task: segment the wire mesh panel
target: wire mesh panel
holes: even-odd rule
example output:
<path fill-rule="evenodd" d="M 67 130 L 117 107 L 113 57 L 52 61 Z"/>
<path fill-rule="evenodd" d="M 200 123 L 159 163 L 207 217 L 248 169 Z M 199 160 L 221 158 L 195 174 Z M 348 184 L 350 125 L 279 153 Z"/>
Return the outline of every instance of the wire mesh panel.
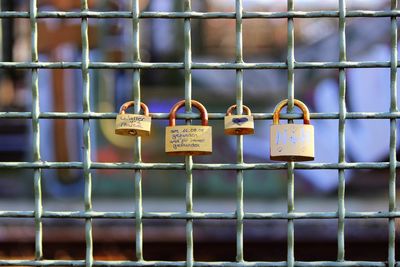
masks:
<path fill-rule="evenodd" d="M 31 40 L 31 62 L 0 62 L 0 69 L 17 69 L 30 70 L 32 101 L 32 110 L 28 112 L 0 112 L 0 119 L 21 119 L 30 120 L 32 124 L 32 162 L 0 162 L 0 169 L 33 169 L 34 210 L 19 211 L 0 210 L 0 218 L 33 218 L 35 223 L 35 259 L 0 260 L 1 266 L 198 266 L 396 266 L 395 252 L 396 220 L 400 215 L 396 209 L 396 171 L 399 165 L 396 155 L 397 133 L 397 120 L 400 116 L 397 105 L 397 67 L 398 63 L 397 44 L 397 18 L 400 13 L 397 7 L 397 0 L 391 0 L 391 10 L 378 11 L 360 10 L 346 11 L 346 0 L 338 0 L 338 11 L 296 11 L 293 0 L 287 0 L 287 12 L 246 12 L 243 8 L 243 0 L 235 0 L 235 12 L 192 12 L 191 0 L 182 0 L 183 11 L 163 12 L 140 11 L 139 0 L 132 0 L 131 11 L 93 11 L 89 9 L 88 0 L 81 0 L 81 11 L 38 11 L 38 0 L 29 0 L 29 11 L 0 11 L 0 19 L 29 19 Z M 93 121 L 113 119 L 118 115 L 113 112 L 95 112 L 91 110 L 91 92 L 96 89 L 90 84 L 92 71 L 100 69 L 132 69 L 132 90 L 134 103 L 139 103 L 146 92 L 141 91 L 141 70 L 182 70 L 184 74 L 184 91 L 181 96 L 185 101 L 185 114 L 179 114 L 178 119 L 186 119 L 188 125 L 192 119 L 199 119 L 199 115 L 192 112 L 192 70 L 235 70 L 236 84 L 235 96 L 238 115 L 243 113 L 244 84 L 244 70 L 285 70 L 287 74 L 287 92 L 288 104 L 287 113 L 280 116 L 288 120 L 301 119 L 303 115 L 292 112 L 296 95 L 295 80 L 295 69 L 333 69 L 338 71 L 339 95 L 339 112 L 311 113 L 311 120 L 338 120 L 338 134 L 339 146 L 337 162 L 285 163 L 266 162 L 262 163 L 244 162 L 243 152 L 244 148 L 243 136 L 236 137 L 236 161 L 232 163 L 211 162 L 207 163 L 196 163 L 191 156 L 185 156 L 184 161 L 176 163 L 144 162 L 142 158 L 142 145 L 140 136 L 134 139 L 133 162 L 95 162 L 91 156 L 91 134 Z M 348 61 L 346 51 L 346 19 L 372 17 L 390 18 L 391 30 L 391 61 Z M 348 112 L 346 106 L 346 70 L 352 68 L 390 68 L 390 110 L 383 112 Z M 295 19 L 338 18 L 339 50 L 336 61 L 316 62 L 301 62 L 295 60 Z M 377 162 L 346 162 L 346 121 L 358 119 L 384 119 L 390 121 L 390 134 L 389 161 Z M 286 61 L 249 63 L 244 61 L 243 36 L 243 21 L 252 19 L 286 19 L 287 23 Z M 192 60 L 192 19 L 206 20 L 213 19 L 226 19 L 235 21 L 235 62 L 197 62 Z M 385 169 L 390 171 L 389 182 L 388 207 L 387 211 L 345 211 L 345 172 L 350 169 Z M 133 33 L 132 44 L 133 61 L 127 62 L 112 62 L 90 61 L 89 20 L 110 19 L 116 18 L 130 20 Z M 295 169 L 317 170 L 338 170 L 337 212 L 296 212 L 295 207 Z M 38 71 L 44 69 L 80 69 L 82 88 L 82 112 L 40 111 L 39 80 Z M 183 20 L 183 62 L 146 62 L 141 60 L 140 23 L 147 19 Z M 346 261 L 345 248 L 345 225 L 347 219 L 388 219 L 388 252 L 386 261 Z M 143 210 L 142 199 L 142 172 L 148 170 L 184 170 L 186 179 L 185 186 L 185 212 L 156 212 Z M 38 20 L 49 19 L 79 19 L 81 35 L 81 61 L 39 61 L 38 50 Z M 92 172 L 99 169 L 121 169 L 131 171 L 134 178 L 135 212 L 102 212 L 92 209 Z M 273 170 L 287 170 L 287 210 L 276 212 L 244 212 L 244 182 L 247 170 L 258 170 L 267 172 Z M 102 261 L 93 259 L 93 219 L 133 219 L 136 239 L 135 249 L 136 261 Z M 236 210 L 232 212 L 198 212 L 194 209 L 193 186 L 194 170 L 236 171 Z M 287 221 L 287 261 L 246 261 L 244 250 L 244 220 L 256 220 L 260 221 L 279 220 Z M 295 256 L 295 220 L 305 220 L 337 219 L 337 261 L 296 261 Z M 85 223 L 86 257 L 80 260 L 47 260 L 43 258 L 43 222 L 45 218 L 68 219 L 83 219 Z M 49 119 L 64 119 L 82 121 L 83 152 L 81 161 L 61 162 L 41 160 L 40 123 Z M 143 221 L 153 219 L 185 221 L 186 257 L 185 261 L 148 261 L 143 255 Z M 84 209 L 72 211 L 53 211 L 43 209 L 42 196 L 42 173 L 43 169 L 83 169 L 84 183 Z M 235 221 L 236 225 L 236 261 L 228 262 L 196 261 L 194 245 L 194 222 L 206 219 Z M 253 113 L 255 120 L 272 121 L 272 112 L 264 113 Z M 225 111 L 209 113 L 210 120 L 223 120 Z M 168 120 L 168 113 L 150 113 L 153 120 Z M 134 112 L 139 114 L 141 106 L 135 105 Z"/>

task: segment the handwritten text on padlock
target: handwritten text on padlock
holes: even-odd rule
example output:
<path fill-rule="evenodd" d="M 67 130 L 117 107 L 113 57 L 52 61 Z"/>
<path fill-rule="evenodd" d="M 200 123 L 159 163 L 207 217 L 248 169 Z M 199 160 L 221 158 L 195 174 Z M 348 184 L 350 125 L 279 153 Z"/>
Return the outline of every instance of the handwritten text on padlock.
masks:
<path fill-rule="evenodd" d="M 179 151 L 187 149 L 193 150 L 195 151 L 199 149 L 210 148 L 211 150 L 211 146 L 210 137 L 211 127 L 197 126 L 175 126 L 173 127 L 167 127 L 166 132 L 167 137 L 166 142 L 167 151 Z"/>
<path fill-rule="evenodd" d="M 120 127 L 126 127 L 139 128 L 143 128 L 142 122 L 146 121 L 145 120 L 145 117 L 141 116 L 132 116 L 129 114 L 125 115 L 120 116 L 119 128 Z"/>

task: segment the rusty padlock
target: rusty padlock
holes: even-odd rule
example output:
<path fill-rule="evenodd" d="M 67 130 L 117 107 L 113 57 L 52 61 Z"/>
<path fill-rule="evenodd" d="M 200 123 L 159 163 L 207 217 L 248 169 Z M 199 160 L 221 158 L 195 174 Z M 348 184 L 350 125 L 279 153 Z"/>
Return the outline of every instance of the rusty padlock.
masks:
<path fill-rule="evenodd" d="M 115 134 L 123 135 L 138 136 L 149 136 L 151 127 L 151 118 L 149 115 L 149 110 L 147 106 L 142 102 L 140 104 L 141 108 L 143 111 L 144 115 L 138 114 L 127 114 L 125 113 L 128 108 L 135 105 L 134 101 L 125 102 L 121 107 L 116 119 Z"/>
<path fill-rule="evenodd" d="M 247 106 L 243 105 L 243 109 L 246 114 L 242 115 L 232 115 L 233 110 L 237 108 L 237 105 L 233 105 L 228 108 L 228 109 L 224 118 L 224 127 L 225 125 L 224 133 L 228 135 L 241 135 L 254 134 L 254 120 L 250 110 Z"/>
<path fill-rule="evenodd" d="M 191 100 L 192 106 L 197 108 L 200 112 L 201 118 L 201 126 L 197 125 L 182 125 L 176 126 L 176 112 L 185 105 L 185 99 L 178 102 L 171 108 L 169 116 L 169 125 L 166 129 L 165 148 L 166 153 L 170 155 L 204 155 L 211 154 L 212 150 L 212 127 L 208 125 L 208 114 L 206 109 L 199 101 Z"/>
<path fill-rule="evenodd" d="M 303 124 L 279 124 L 279 118 L 281 110 L 289 103 L 287 99 L 280 102 L 276 107 L 273 114 L 273 125 L 270 126 L 270 160 L 289 161 L 309 161 L 314 160 L 314 129 L 312 125 L 310 125 L 310 115 L 307 106 L 302 102 L 296 99 L 294 101 L 294 105 L 300 108 L 303 113 Z"/>

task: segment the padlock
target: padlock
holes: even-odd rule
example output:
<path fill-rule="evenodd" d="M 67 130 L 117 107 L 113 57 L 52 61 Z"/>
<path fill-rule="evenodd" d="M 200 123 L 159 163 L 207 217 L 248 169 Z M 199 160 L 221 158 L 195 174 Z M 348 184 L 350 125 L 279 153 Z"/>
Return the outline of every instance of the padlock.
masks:
<path fill-rule="evenodd" d="M 125 113 L 128 108 L 135 105 L 134 101 L 125 102 L 121 107 L 116 119 L 115 133 L 120 135 L 141 136 L 150 136 L 151 121 L 151 117 L 149 115 L 149 109 L 145 104 L 141 102 L 140 105 L 143 111 L 144 115 L 138 114 L 127 114 Z"/>
<path fill-rule="evenodd" d="M 171 108 L 169 116 L 169 125 L 166 129 L 165 146 L 165 150 L 168 155 L 204 155 L 211 154 L 212 150 L 212 127 L 208 125 L 208 114 L 206 108 L 199 102 L 191 99 L 191 104 L 200 111 L 201 119 L 201 126 L 197 125 L 182 125 L 176 126 L 176 112 L 185 105 L 185 99 L 178 102 Z"/>
<path fill-rule="evenodd" d="M 247 106 L 243 105 L 243 109 L 246 114 L 244 115 L 232 115 L 232 111 L 238 107 L 235 105 L 231 105 L 228 109 L 224 118 L 224 122 L 225 128 L 224 133 L 228 135 L 241 135 L 254 134 L 254 120 L 250 110 Z"/>
<path fill-rule="evenodd" d="M 276 107 L 273 114 L 273 124 L 270 128 L 270 160 L 289 161 L 309 161 L 314 160 L 314 129 L 312 125 L 310 125 L 310 115 L 307 106 L 302 102 L 298 100 L 294 99 L 294 105 L 300 108 L 303 113 L 303 124 L 279 124 L 279 118 L 281 109 L 289 103 L 287 99 L 280 102 Z"/>

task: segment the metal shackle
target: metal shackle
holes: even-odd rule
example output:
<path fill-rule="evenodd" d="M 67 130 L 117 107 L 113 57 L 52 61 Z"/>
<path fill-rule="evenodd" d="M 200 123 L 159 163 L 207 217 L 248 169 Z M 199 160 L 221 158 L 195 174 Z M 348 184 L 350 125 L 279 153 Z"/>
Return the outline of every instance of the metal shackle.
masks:
<path fill-rule="evenodd" d="M 231 106 L 227 109 L 226 115 L 229 116 L 231 116 L 234 109 L 235 110 L 237 107 L 237 105 L 235 104 Z M 246 114 L 247 115 L 251 116 L 251 110 L 245 105 L 241 105 L 243 106 L 243 110 Z"/>
<path fill-rule="evenodd" d="M 302 101 L 295 99 L 294 100 L 294 105 L 298 107 L 302 110 L 303 114 L 303 123 L 306 124 L 310 124 L 310 115 L 309 111 L 307 107 Z M 279 124 L 280 114 L 281 110 L 287 105 L 288 105 L 288 99 L 286 99 L 277 104 L 277 105 L 275 108 L 273 115 L 273 124 L 275 125 Z"/>
<path fill-rule="evenodd" d="M 199 102 L 195 100 L 191 100 L 191 102 L 192 106 L 196 107 L 200 112 L 201 119 L 202 123 L 202 126 L 208 126 L 208 113 L 205 107 Z M 182 100 L 178 102 L 171 108 L 169 116 L 169 126 L 175 126 L 176 122 L 176 113 L 179 109 L 185 105 L 185 100 Z"/>
<path fill-rule="evenodd" d="M 135 102 L 133 101 L 129 101 L 125 103 L 121 106 L 119 113 L 121 115 L 125 114 L 126 110 L 130 107 L 134 106 L 135 104 Z M 147 106 L 147 105 L 142 102 L 140 104 L 141 109 L 142 109 L 145 116 L 149 116 L 149 110 Z"/>

